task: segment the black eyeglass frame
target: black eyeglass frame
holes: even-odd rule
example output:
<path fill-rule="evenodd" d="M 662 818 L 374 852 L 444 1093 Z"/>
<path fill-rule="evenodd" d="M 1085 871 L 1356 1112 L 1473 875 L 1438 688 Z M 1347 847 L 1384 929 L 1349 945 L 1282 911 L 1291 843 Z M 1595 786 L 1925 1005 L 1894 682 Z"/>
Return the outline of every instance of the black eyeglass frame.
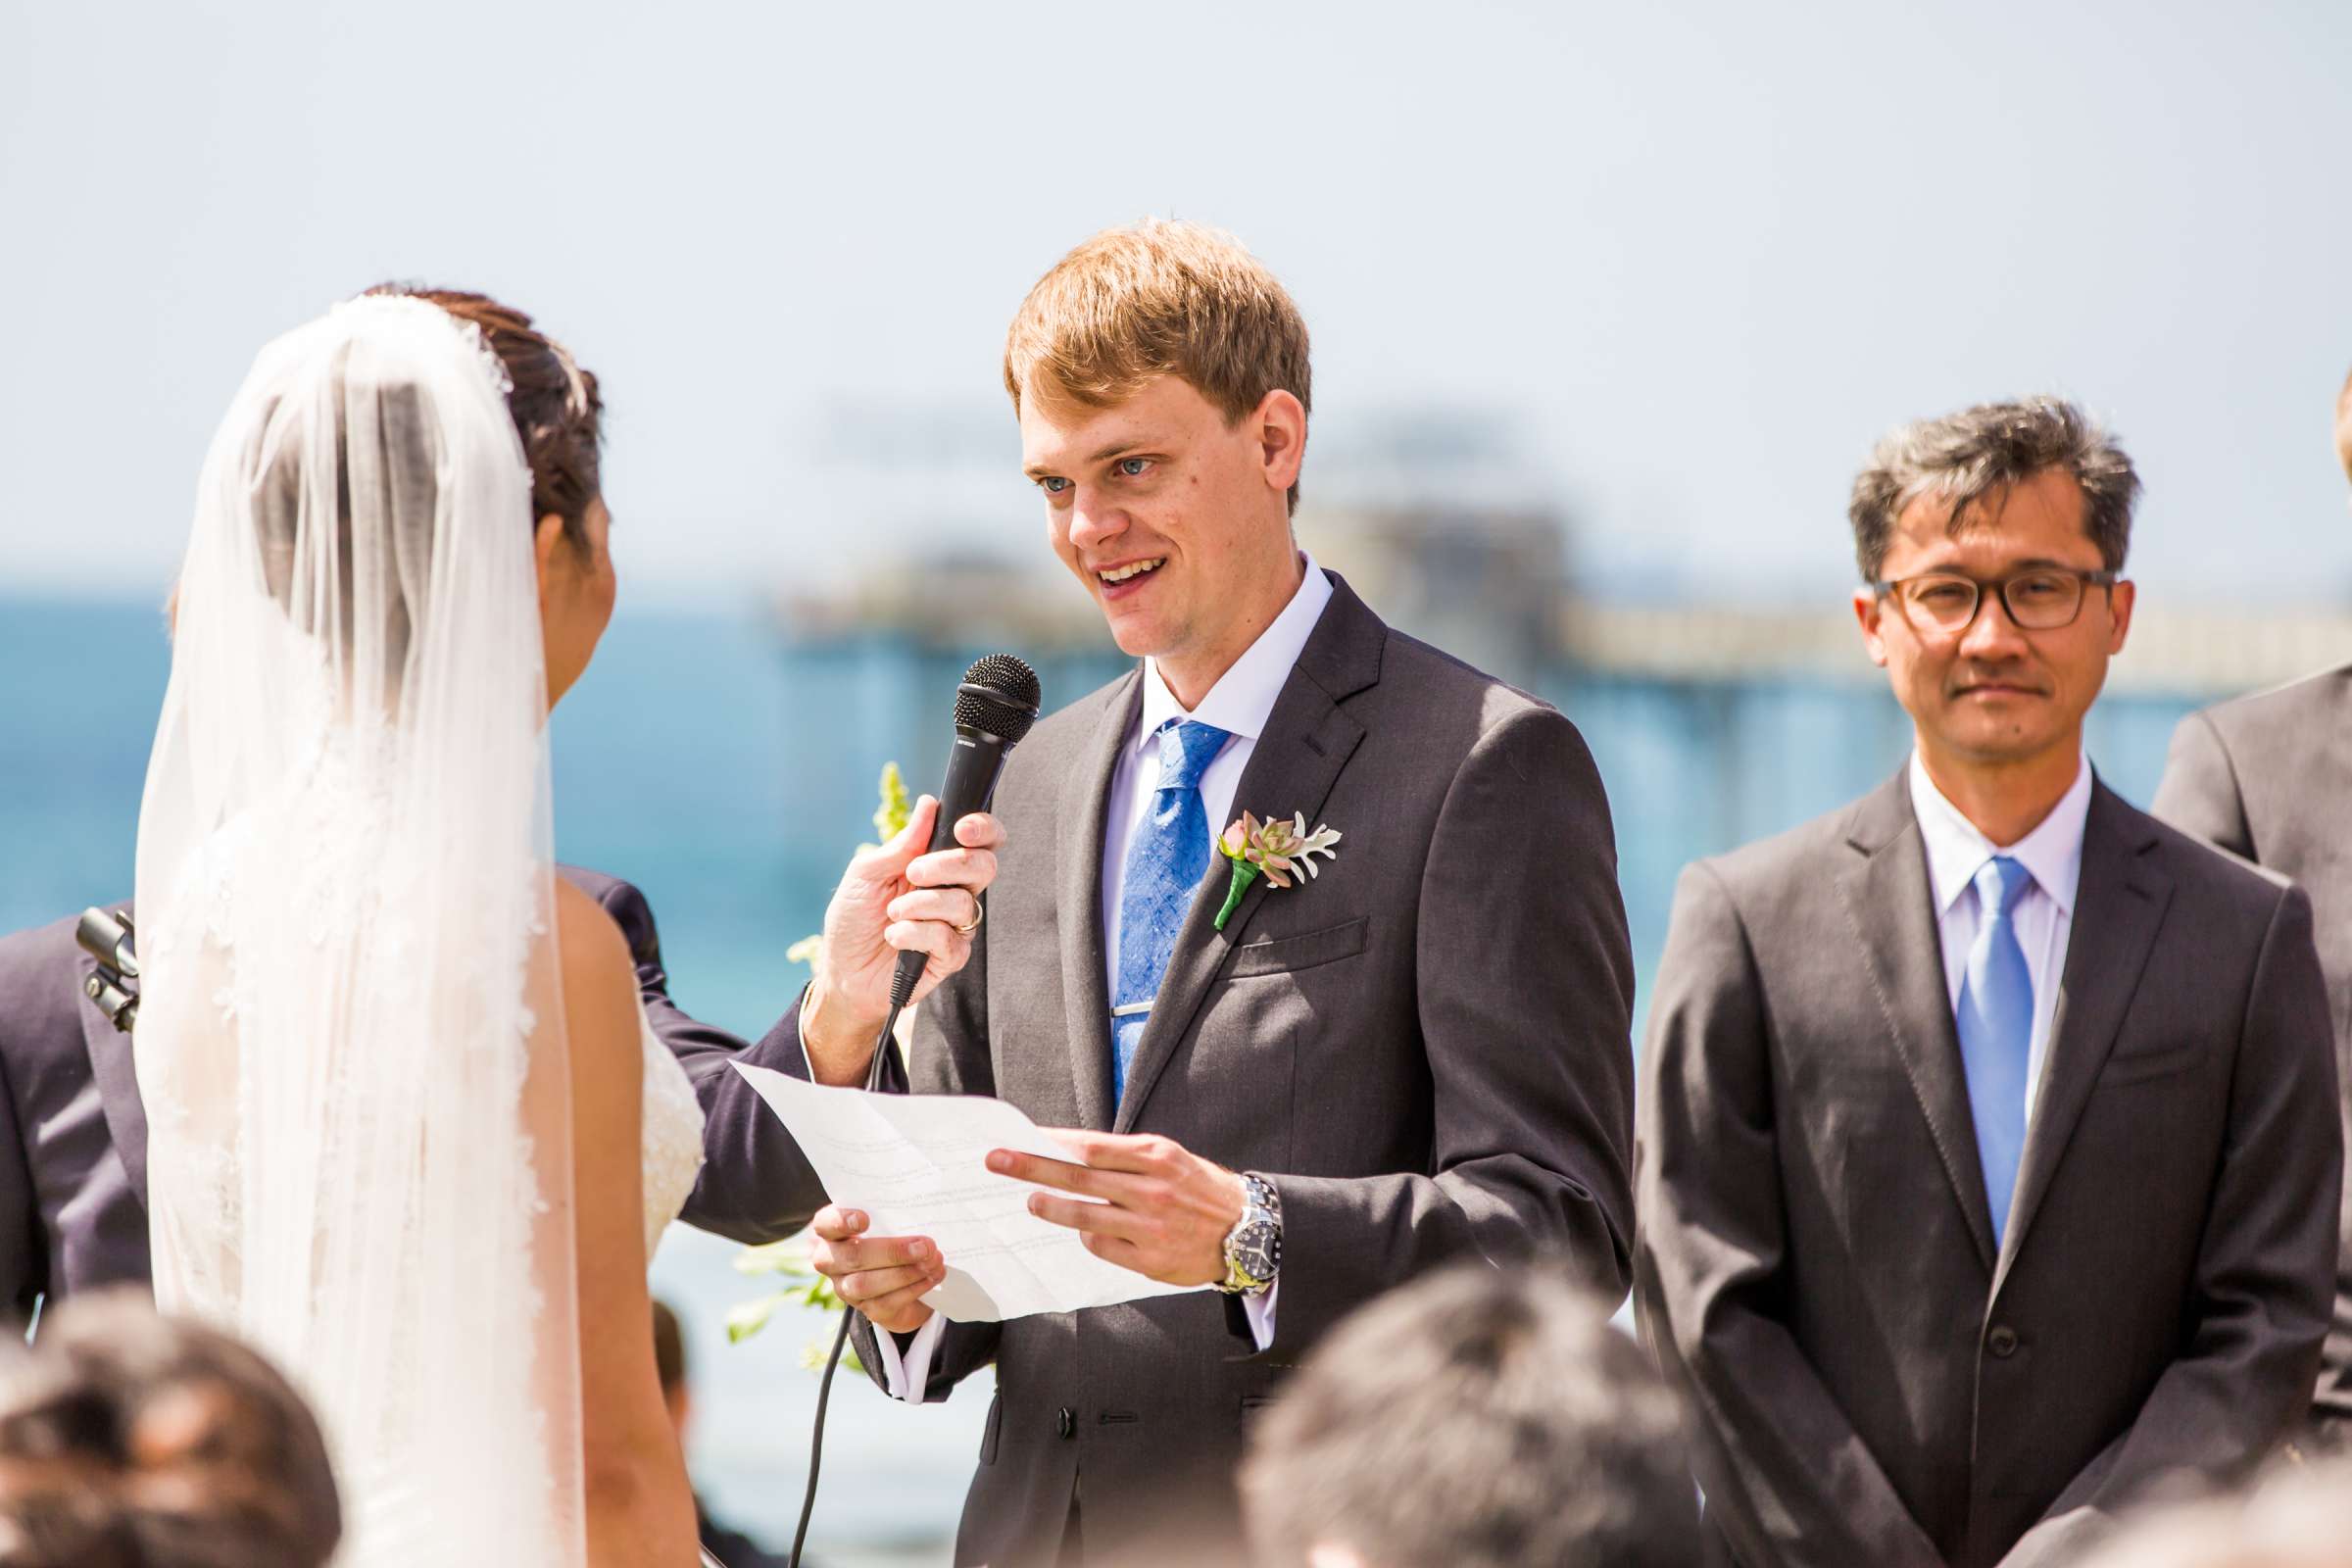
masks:
<path fill-rule="evenodd" d="M 1989 581 L 1949 569 L 1923 571 L 1903 578 L 1872 580 L 1868 585 L 1877 597 L 1891 597 L 1906 620 L 1918 625 L 1909 600 L 1898 591 L 1907 584 L 1934 578 L 1970 585 L 1975 596 L 1965 617 L 1949 627 L 1929 621 L 1926 628 L 1950 636 L 1966 634 L 1983 609 L 1987 589 L 1994 591 L 2014 626 L 2025 631 L 2062 630 L 2078 621 L 2089 587 L 2099 587 L 2109 592 L 2124 579 L 2118 570 L 2071 568 L 2060 565 L 2039 565 L 2023 568 L 2007 576 Z M 2066 620 L 2044 625 L 2031 625 L 2020 616 L 2008 594 L 2013 584 L 2034 576 L 2071 576 L 2082 586 Z"/>

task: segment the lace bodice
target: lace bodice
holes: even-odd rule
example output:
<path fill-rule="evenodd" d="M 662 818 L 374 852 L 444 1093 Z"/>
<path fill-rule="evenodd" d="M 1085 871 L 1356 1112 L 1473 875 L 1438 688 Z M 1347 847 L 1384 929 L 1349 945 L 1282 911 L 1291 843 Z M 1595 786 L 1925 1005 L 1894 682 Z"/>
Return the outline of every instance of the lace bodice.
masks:
<path fill-rule="evenodd" d="M 644 1063 L 642 1122 L 643 1177 L 647 1251 L 649 1259 L 667 1225 L 678 1216 L 699 1175 L 703 1160 L 704 1113 L 683 1066 L 658 1038 L 639 1005 Z"/>

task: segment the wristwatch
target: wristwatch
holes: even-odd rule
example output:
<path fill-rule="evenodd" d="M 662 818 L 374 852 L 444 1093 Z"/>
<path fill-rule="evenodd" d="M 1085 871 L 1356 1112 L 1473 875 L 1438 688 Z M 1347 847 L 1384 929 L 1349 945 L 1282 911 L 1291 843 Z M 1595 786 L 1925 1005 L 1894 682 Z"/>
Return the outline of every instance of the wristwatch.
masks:
<path fill-rule="evenodd" d="M 1224 1239 L 1223 1251 L 1227 1277 L 1214 1288 L 1230 1295 L 1260 1295 L 1273 1286 L 1281 1262 L 1282 1225 L 1279 1195 L 1271 1182 L 1257 1173 L 1245 1172 L 1242 1177 L 1246 1190 L 1244 1213 Z"/>

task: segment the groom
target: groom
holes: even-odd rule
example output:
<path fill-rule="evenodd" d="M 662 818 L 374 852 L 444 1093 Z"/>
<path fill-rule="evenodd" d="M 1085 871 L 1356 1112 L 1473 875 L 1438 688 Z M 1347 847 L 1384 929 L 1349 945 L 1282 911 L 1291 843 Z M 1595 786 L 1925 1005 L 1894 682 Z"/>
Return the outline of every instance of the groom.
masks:
<path fill-rule="evenodd" d="M 934 1400 L 992 1361 L 998 1388 L 956 1551 L 963 1565 L 1232 1560 L 1241 1530 L 1232 1476 L 1249 1420 L 1338 1317 L 1400 1280 L 1453 1258 L 1552 1254 L 1615 1301 L 1625 1293 L 1631 1226 L 1630 956 L 1604 790 L 1577 729 L 1554 710 L 1390 628 L 1341 580 L 1302 556 L 1291 530 L 1310 397 L 1306 328 L 1281 284 L 1231 237 L 1187 223 L 1152 222 L 1087 240 L 1037 284 L 1012 323 L 1004 371 L 1054 548 L 1140 668 L 1044 720 L 1007 762 L 995 803 L 1009 850 L 969 960 L 919 1011 L 908 1076 L 915 1091 L 1001 1096 L 1054 1128 L 1083 1165 L 1000 1153 L 996 1169 L 1038 1186 L 1034 1211 L 1081 1231 L 1092 1250 L 1156 1280 L 1220 1289 L 991 1325 L 949 1325 L 918 1301 L 948 1264 L 926 1238 L 866 1236 L 857 1213 L 820 1212 L 812 1259 L 885 1335 L 860 1342 L 865 1365 L 898 1397 Z M 825 974 L 758 1053 L 836 1084 L 859 1079 L 879 1017 Z M 1343 835 L 1314 877 L 1254 880 L 1220 926 L 1230 867 L 1211 842 L 1243 814 Z M 850 921 L 866 896 L 848 885 L 830 917 Z"/>

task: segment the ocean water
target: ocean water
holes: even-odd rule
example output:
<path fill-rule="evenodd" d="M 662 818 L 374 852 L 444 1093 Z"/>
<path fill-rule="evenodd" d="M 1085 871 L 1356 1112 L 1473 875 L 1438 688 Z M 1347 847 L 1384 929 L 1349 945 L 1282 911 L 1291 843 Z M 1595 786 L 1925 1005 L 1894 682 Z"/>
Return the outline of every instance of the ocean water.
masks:
<path fill-rule="evenodd" d="M 749 615 L 624 612 L 553 724 L 559 854 L 638 883 L 656 910 L 675 996 L 692 1013 L 750 1037 L 767 1029 L 806 980 L 784 950 L 816 927 L 830 887 L 852 847 L 869 836 L 875 777 L 884 760 L 900 760 L 917 791 L 938 778 L 954 680 L 978 648 L 919 648 L 880 635 L 797 645 Z M 1535 684 L 1582 727 L 1610 792 L 1642 996 L 1646 995 L 1679 869 L 1688 860 L 1790 825 L 1871 788 L 1902 760 L 1908 725 L 1883 688 L 1820 683 L 1665 684 L 1564 671 Z M 0 599 L 0 932 L 36 924 L 129 893 L 137 802 L 169 660 L 161 615 L 150 605 Z M 798 1512 L 817 1379 L 801 1361 L 822 1324 L 784 1316 L 746 1346 L 727 1346 L 720 1316 L 760 1288 L 732 1271 L 733 1244 L 675 1226 L 654 1262 L 655 1286 L 685 1319 L 697 1403 L 689 1461 L 714 1512 L 781 1548 Z M 944 1563 L 988 1404 L 986 1387 L 967 1387 L 943 1406 L 905 1409 L 846 1374 L 837 1386 L 811 1557 L 830 1564 Z M 2104 777 L 2134 802 L 2149 800 L 2184 700 L 2134 699 L 2105 703 L 2093 714 L 2088 747 Z M 1049 707 L 1073 699 L 1123 667 L 1110 648 L 1040 662 Z"/>

